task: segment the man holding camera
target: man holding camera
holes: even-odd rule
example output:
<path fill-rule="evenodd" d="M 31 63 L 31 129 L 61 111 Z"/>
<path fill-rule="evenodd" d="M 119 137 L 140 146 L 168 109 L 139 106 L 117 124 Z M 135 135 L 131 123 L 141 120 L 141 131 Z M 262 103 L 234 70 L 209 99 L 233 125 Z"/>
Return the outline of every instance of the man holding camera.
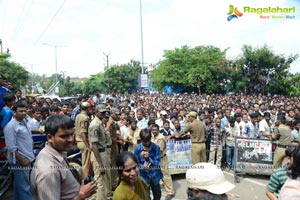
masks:
<path fill-rule="evenodd" d="M 71 149 L 75 130 L 74 127 L 74 123 L 69 116 L 63 115 L 52 115 L 45 121 L 45 131 L 48 141 L 37 157 L 32 170 L 30 178 L 30 181 L 33 199 L 62 199 L 83 200 L 95 193 L 97 188 L 95 182 L 91 182 L 83 185 L 76 170 L 70 168 L 64 153 Z"/>

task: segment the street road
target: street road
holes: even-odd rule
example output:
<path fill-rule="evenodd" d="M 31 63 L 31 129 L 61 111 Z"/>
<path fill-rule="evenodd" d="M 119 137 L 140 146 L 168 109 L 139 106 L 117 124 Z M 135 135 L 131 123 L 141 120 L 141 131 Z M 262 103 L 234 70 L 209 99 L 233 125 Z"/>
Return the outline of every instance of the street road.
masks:
<path fill-rule="evenodd" d="M 265 194 L 265 190 L 269 180 L 269 176 L 255 175 L 247 175 L 244 177 L 240 178 L 240 183 L 236 183 L 234 182 L 234 178 L 233 171 L 225 172 L 223 171 L 225 175 L 226 180 L 227 180 L 232 183 L 236 186 L 230 193 L 234 195 L 235 196 L 239 196 L 239 198 L 230 196 L 230 199 L 251 200 L 266 200 L 268 199 Z M 185 178 L 185 174 L 180 174 L 176 175 L 172 175 L 173 181 L 174 186 L 176 194 L 175 195 L 174 200 L 182 200 L 187 199 L 186 191 L 187 187 L 187 186 Z M 166 195 L 166 194 L 163 188 L 163 196 L 162 200 L 163 200 Z"/>
<path fill-rule="evenodd" d="M 226 180 L 227 180 L 232 183 L 236 186 L 230 193 L 234 195 L 235 196 L 239 196 L 239 198 L 235 197 L 230 197 L 230 199 L 235 200 L 233 199 L 246 200 L 267 200 L 267 198 L 265 194 L 265 190 L 269 180 L 269 176 L 255 175 L 247 175 L 244 177 L 240 178 L 240 183 L 236 183 L 234 182 L 234 178 L 233 171 L 223 171 L 225 175 Z M 176 193 L 174 198 L 172 199 L 177 200 L 185 200 L 187 197 L 186 192 L 187 186 L 185 178 L 185 174 L 178 174 L 176 175 L 172 175 L 174 187 Z M 12 200 L 12 191 L 9 191 L 5 196 L 0 198 L 0 200 Z M 166 194 L 164 189 L 162 189 L 162 200 L 164 200 Z"/>

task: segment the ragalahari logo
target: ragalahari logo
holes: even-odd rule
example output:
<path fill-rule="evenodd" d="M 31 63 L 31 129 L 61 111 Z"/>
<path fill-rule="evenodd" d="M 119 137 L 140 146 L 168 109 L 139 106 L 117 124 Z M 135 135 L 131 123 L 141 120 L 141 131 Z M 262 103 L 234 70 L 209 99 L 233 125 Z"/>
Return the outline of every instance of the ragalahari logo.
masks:
<path fill-rule="evenodd" d="M 237 18 L 243 16 L 243 13 L 239 12 L 237 9 L 237 7 L 232 6 L 234 5 L 229 5 L 229 12 L 226 14 L 228 15 L 227 20 L 230 21 L 235 18 Z"/>

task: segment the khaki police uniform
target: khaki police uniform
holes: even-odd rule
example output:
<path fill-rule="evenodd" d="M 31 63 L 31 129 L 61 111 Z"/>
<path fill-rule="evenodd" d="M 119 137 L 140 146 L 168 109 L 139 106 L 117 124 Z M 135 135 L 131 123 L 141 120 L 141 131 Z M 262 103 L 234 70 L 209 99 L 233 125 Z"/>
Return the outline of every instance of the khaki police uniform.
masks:
<path fill-rule="evenodd" d="M 77 147 L 80 149 L 82 157 L 82 167 L 85 174 L 83 178 L 87 175 L 88 169 L 88 155 L 89 153 L 87 148 L 83 141 L 81 134 L 82 133 L 88 134 L 89 118 L 86 112 L 82 111 L 81 113 L 76 116 L 75 122 L 75 126 L 76 130 L 75 131 L 75 138 L 77 142 Z"/>
<path fill-rule="evenodd" d="M 285 149 L 289 146 L 291 145 L 291 130 L 288 126 L 281 124 L 280 123 L 279 127 L 274 129 L 274 133 L 273 137 L 278 140 L 278 144 L 276 148 L 274 156 L 273 167 L 276 169 L 282 167 L 285 163 L 287 161 L 283 160 L 285 159 Z"/>
<path fill-rule="evenodd" d="M 111 139 L 112 140 L 111 149 L 111 181 L 113 186 L 117 185 L 118 173 L 116 169 L 116 159 L 119 153 L 118 145 L 117 140 L 117 135 L 116 133 L 119 128 L 115 120 L 111 117 L 110 116 L 108 123 L 109 124 L 110 124 L 109 130 Z"/>
<path fill-rule="evenodd" d="M 106 162 L 107 157 L 106 154 L 106 137 L 104 128 L 101 120 L 97 117 L 95 117 L 90 124 L 88 130 L 89 140 L 92 150 L 92 143 L 97 143 L 99 155 L 100 155 L 101 162 L 105 170 L 105 174 L 109 173 L 108 166 Z M 100 172 L 100 167 L 93 152 L 92 151 L 91 157 L 91 161 L 94 173 L 94 179 L 97 185 L 97 191 L 95 195 L 92 195 L 98 200 L 105 200 L 107 197 L 108 189 L 107 180 L 107 176 L 105 175 L 101 175 Z"/>
<path fill-rule="evenodd" d="M 167 141 L 165 137 L 160 133 L 159 132 L 157 136 L 152 135 L 152 137 L 151 139 L 153 143 L 157 144 L 160 148 L 161 161 L 160 163 L 161 169 L 163 176 L 162 180 L 164 184 L 165 188 L 167 194 L 172 195 L 174 195 L 174 191 L 173 187 L 172 178 L 170 174 L 169 175 L 168 164 L 168 158 L 166 153 L 167 147 L 166 145 Z"/>
<path fill-rule="evenodd" d="M 192 123 L 189 124 L 183 132 L 186 133 L 190 132 L 191 144 L 192 142 L 191 149 L 191 153 L 192 163 L 195 164 L 201 162 L 206 162 L 206 147 L 205 143 L 206 139 L 205 140 L 206 130 L 204 124 L 196 119 L 194 119 Z"/>
<path fill-rule="evenodd" d="M 111 168 L 110 167 L 112 166 L 111 159 L 111 150 L 112 142 L 110 134 L 110 132 L 108 131 L 105 132 L 106 142 L 106 161 L 108 162 L 106 162 L 109 167 L 109 170 L 107 174 L 106 172 L 106 179 L 107 183 L 106 184 L 108 188 L 107 195 L 108 196 L 110 196 L 112 193 L 112 189 L 111 172 L 110 173 Z"/>

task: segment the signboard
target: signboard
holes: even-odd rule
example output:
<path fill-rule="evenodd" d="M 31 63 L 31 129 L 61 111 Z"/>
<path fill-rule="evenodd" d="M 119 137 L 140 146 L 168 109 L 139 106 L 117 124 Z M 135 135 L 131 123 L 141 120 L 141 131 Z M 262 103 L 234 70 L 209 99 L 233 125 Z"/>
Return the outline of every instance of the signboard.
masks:
<path fill-rule="evenodd" d="M 147 74 L 141 74 L 140 76 L 140 80 L 141 88 L 148 88 L 148 78 Z"/>
<path fill-rule="evenodd" d="M 257 174 L 268 175 L 272 173 L 273 167 L 273 159 L 272 142 L 268 140 L 258 139 L 249 139 L 237 138 L 235 141 L 235 149 L 236 169 L 237 171 L 241 171 L 247 173 L 252 173 Z"/>
<path fill-rule="evenodd" d="M 190 139 L 182 140 L 178 140 L 172 139 L 167 142 L 167 153 L 169 164 L 168 163 L 169 173 L 172 174 L 178 174 L 185 173 L 187 169 L 191 167 L 192 165 L 190 150 L 191 146 L 191 141 Z"/>

